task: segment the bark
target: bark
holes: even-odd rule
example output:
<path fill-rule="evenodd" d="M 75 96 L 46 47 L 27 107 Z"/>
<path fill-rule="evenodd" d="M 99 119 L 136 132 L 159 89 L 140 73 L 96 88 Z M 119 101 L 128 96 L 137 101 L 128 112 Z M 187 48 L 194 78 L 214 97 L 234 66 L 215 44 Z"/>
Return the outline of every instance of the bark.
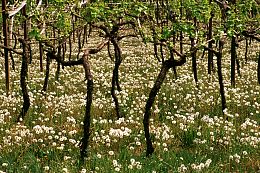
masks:
<path fill-rule="evenodd" d="M 76 16 L 72 15 L 72 25 L 73 33 L 72 34 L 73 38 L 73 42 L 74 44 L 76 39 L 75 36 L 75 19 L 74 21 L 75 17 Z"/>
<path fill-rule="evenodd" d="M 224 115 L 224 109 L 226 109 L 227 108 L 226 103 L 225 93 L 223 81 L 222 68 L 222 62 L 221 64 L 222 58 L 222 54 L 224 42 L 221 39 L 219 42 L 219 49 L 220 50 L 216 51 L 212 49 L 207 48 L 209 47 L 203 47 L 209 51 L 211 51 L 216 55 L 217 59 L 217 70 L 219 83 L 220 89 L 221 100 L 222 108 L 222 112 Z"/>
<path fill-rule="evenodd" d="M 208 51 L 208 74 L 212 74 L 211 73 L 213 69 L 213 53 L 212 51 Z M 211 12 L 211 16 L 209 21 L 208 30 L 208 40 L 211 40 L 212 38 L 212 28 L 213 16 L 213 12 Z M 211 50 L 213 46 L 213 42 L 211 41 L 209 41 L 208 46 Z M 213 0 L 210 0 L 210 4 L 212 1 Z"/>
<path fill-rule="evenodd" d="M 180 35 L 180 53 L 183 53 L 183 32 L 181 30 Z"/>
<path fill-rule="evenodd" d="M 183 54 L 183 33 L 184 32 L 180 31 L 180 53 Z M 183 6 L 182 8 L 183 4 L 183 0 L 181 0 L 180 14 L 180 20 L 182 20 L 183 14 Z"/>
<path fill-rule="evenodd" d="M 151 112 L 151 107 L 152 107 L 155 100 L 156 96 L 160 89 L 163 82 L 170 67 L 168 64 L 169 64 L 169 60 L 166 60 L 163 64 L 161 68 L 160 72 L 153 87 L 150 92 L 147 102 L 146 101 L 145 112 L 143 122 L 144 129 L 146 141 L 146 156 L 147 156 L 151 155 L 154 151 L 154 147 L 153 147 L 150 135 L 149 128 L 149 123 Z"/>
<path fill-rule="evenodd" d="M 40 58 L 40 71 L 43 72 L 43 47 L 42 43 L 39 43 L 39 47 L 40 55 L 39 60 Z"/>
<path fill-rule="evenodd" d="M 28 66 L 29 60 L 28 51 L 27 38 L 28 40 L 27 31 L 27 21 L 25 20 L 23 25 L 24 29 L 24 37 L 23 41 L 22 38 L 20 41 L 22 42 L 23 48 L 22 64 L 21 68 L 20 83 L 23 96 L 23 106 L 19 116 L 17 120 L 19 121 L 23 120 L 27 113 L 29 109 L 30 105 L 30 100 L 27 87 L 26 79 L 28 75 Z M 24 16 L 26 16 L 26 4 L 22 10 L 23 17 Z"/>
<path fill-rule="evenodd" d="M 235 70 L 236 60 L 236 38 L 234 35 L 231 40 L 231 86 L 234 87 L 235 87 L 235 72 L 236 68 Z"/>
<path fill-rule="evenodd" d="M 224 45 L 223 41 L 220 40 L 219 43 L 219 52 L 217 54 L 217 60 L 218 76 L 220 88 L 221 101 L 222 105 L 222 111 L 224 115 L 224 109 L 226 109 L 227 108 L 226 103 L 225 93 L 224 88 L 223 80 L 222 69 L 222 62 L 221 64 L 222 57 L 223 43 Z"/>
<path fill-rule="evenodd" d="M 61 64 L 59 61 L 57 64 L 57 68 L 55 76 L 55 78 L 58 82 L 60 73 Z M 60 38 L 59 38 L 58 43 L 58 57 L 61 57 L 61 48 L 62 50 L 61 46 L 61 42 L 62 42 Z M 58 37 L 60 36 L 60 32 L 58 29 Z M 55 34 L 55 31 L 54 32 Z"/>
<path fill-rule="evenodd" d="M 88 25 L 85 25 L 84 28 L 83 41 L 82 45 L 83 43 L 84 46 L 85 42 L 87 45 L 88 41 Z M 82 47 L 83 47 L 83 46 L 82 46 Z"/>
<path fill-rule="evenodd" d="M 33 58 L 32 53 L 32 49 L 30 44 L 28 44 L 29 54 L 29 64 L 33 63 L 32 62 L 32 56 Z"/>
<path fill-rule="evenodd" d="M 84 120 L 84 125 L 83 130 L 84 134 L 82 139 L 81 142 L 80 149 L 81 147 L 81 160 L 84 160 L 85 155 L 86 157 L 86 152 L 90 135 L 90 127 L 91 109 L 92 100 L 93 90 L 93 79 L 90 68 L 90 63 L 89 65 L 88 58 L 89 54 L 88 50 L 86 50 L 83 56 L 83 66 L 85 70 L 85 73 L 87 81 L 87 91 L 86 108 Z"/>
<path fill-rule="evenodd" d="M 153 35 L 154 47 L 154 55 L 159 62 L 161 62 L 158 55 L 158 51 L 156 41 L 157 43 L 156 33 L 154 28 L 152 28 Z"/>
<path fill-rule="evenodd" d="M 160 45 L 160 50 L 162 62 L 164 62 L 164 58 L 163 47 L 164 46 Z"/>
<path fill-rule="evenodd" d="M 78 40 L 78 48 L 77 59 L 79 59 L 79 57 L 81 50 L 82 46 L 81 48 L 81 33 L 83 32 L 79 31 L 81 32 L 77 32 Z"/>
<path fill-rule="evenodd" d="M 193 51 L 192 56 L 192 69 L 194 77 L 194 79 L 197 85 L 198 81 L 197 68 L 197 64 L 196 59 L 197 59 L 196 55 L 196 51 Z M 195 46 L 195 42 L 194 38 L 190 38 L 191 42 L 191 50 L 193 50 Z"/>
<path fill-rule="evenodd" d="M 53 51 L 49 52 L 48 51 L 46 55 L 47 57 L 45 77 L 44 83 L 42 91 L 46 92 L 48 87 L 49 72 L 50 68 L 50 64 L 52 59 L 57 60 L 55 61 L 63 66 L 70 66 L 81 65 L 83 62 L 82 58 L 76 61 L 64 61 L 62 57 L 58 55 L 55 55 L 55 52 Z"/>
<path fill-rule="evenodd" d="M 91 109 L 92 100 L 93 90 L 93 77 L 91 73 L 90 64 L 88 60 L 89 54 L 94 54 L 100 51 L 107 43 L 107 41 L 104 41 L 106 42 L 102 42 L 96 49 L 86 49 L 82 58 L 82 63 L 85 70 L 85 74 L 87 81 L 87 93 L 86 108 L 84 120 L 84 125 L 83 130 L 84 134 L 80 144 L 81 161 L 83 161 L 87 153 L 88 141 L 89 141 L 90 133 L 90 127 Z"/>
<path fill-rule="evenodd" d="M 236 63 L 237 69 L 237 73 L 239 76 L 240 78 L 241 76 L 240 67 L 240 63 L 238 58 L 236 53 Z"/>
<path fill-rule="evenodd" d="M 172 69 L 173 69 L 174 79 L 178 79 L 176 78 L 178 77 L 176 67 L 174 63 Z M 172 50 L 170 50 L 170 58 L 174 60 L 174 54 Z"/>
<path fill-rule="evenodd" d="M 71 35 L 69 37 L 69 61 L 71 61 L 72 50 L 72 46 Z"/>
<path fill-rule="evenodd" d="M 13 54 L 14 53 L 10 52 L 10 57 L 12 64 L 12 68 L 15 72 L 15 63 L 14 59 Z"/>
<path fill-rule="evenodd" d="M 172 67 L 174 75 L 174 79 L 178 79 L 176 78 L 178 77 L 176 67 L 174 63 L 173 65 L 173 69 Z M 174 53 L 170 48 L 170 58 L 174 60 Z M 174 33 L 173 38 L 173 45 L 175 45 L 176 39 L 176 33 Z M 175 23 L 176 21 L 175 16 L 174 15 L 173 20 Z"/>
<path fill-rule="evenodd" d="M 245 50 L 246 48 L 245 53 L 245 60 L 246 64 L 248 60 L 247 56 L 248 52 L 248 46 L 249 42 L 248 44 L 248 38 L 246 38 L 246 45 Z"/>
<path fill-rule="evenodd" d="M 174 67 L 175 66 L 180 66 L 186 63 L 186 55 L 182 55 L 179 53 L 174 49 L 173 50 L 176 54 L 181 55 L 181 59 L 179 60 L 175 60 L 171 58 L 170 59 L 163 62 L 159 75 L 158 75 L 154 85 L 150 92 L 148 99 L 146 103 L 144 116 L 143 123 L 145 134 L 147 148 L 146 151 L 146 156 L 150 156 L 154 151 L 154 150 L 150 136 L 149 129 L 149 121 L 151 113 L 151 109 L 155 100 L 157 93 L 158 93 L 165 78 L 169 69 Z"/>
<path fill-rule="evenodd" d="M 29 109 L 30 105 L 30 100 L 27 87 L 26 80 L 27 75 L 28 71 L 28 61 L 29 57 L 27 55 L 29 54 L 25 53 L 26 54 L 22 56 L 22 64 L 21 68 L 20 83 L 23 96 L 23 102 L 24 100 L 22 110 L 18 118 L 18 121 L 21 121 L 20 117 L 21 119 L 22 117 L 22 121 L 23 120 L 27 113 Z M 26 45 L 25 44 L 24 49 L 26 49 Z"/>
<path fill-rule="evenodd" d="M 8 30 L 7 19 L 6 4 L 6 0 L 2 0 L 2 10 L 3 26 L 3 30 L 4 42 L 4 46 L 7 47 L 8 47 Z M 5 48 L 4 50 L 5 60 L 5 75 L 6 91 L 7 95 L 9 94 L 10 86 L 10 68 L 8 54 L 8 49 Z"/>
<path fill-rule="evenodd" d="M 64 61 L 65 60 L 66 50 L 66 42 L 62 44 L 62 60 Z M 61 67 L 64 69 L 64 66 Z"/>
<path fill-rule="evenodd" d="M 119 84 L 119 68 L 122 61 L 121 49 L 120 48 L 117 41 L 114 39 L 111 40 L 111 41 L 114 47 L 115 57 L 115 67 L 114 65 L 112 80 L 111 93 L 113 100 L 114 100 L 116 113 L 118 120 L 121 116 L 120 113 L 120 109 L 118 99 L 115 93 L 116 88 L 116 86 L 118 91 L 121 91 L 121 88 Z"/>
<path fill-rule="evenodd" d="M 111 61 L 113 61 L 113 57 L 111 53 L 110 47 L 110 43 L 108 43 L 107 48 L 109 57 Z"/>
<path fill-rule="evenodd" d="M 9 31 L 10 45 L 12 45 L 13 33 L 13 28 L 14 16 L 12 16 L 10 20 L 11 20 L 10 23 Z M 13 54 L 14 53 L 10 52 L 10 56 L 12 64 L 12 68 L 15 72 L 15 64 Z M 16 37 L 14 34 L 15 38 L 15 43 L 14 48 L 16 45 Z M 12 5 L 11 9 L 13 10 L 14 8 Z"/>
<path fill-rule="evenodd" d="M 191 45 L 191 49 L 192 55 L 191 53 L 192 59 L 192 69 L 194 77 L 195 82 L 197 85 L 198 81 L 197 68 L 197 61 L 196 63 L 197 58 L 196 55 L 197 51 L 195 47 L 195 40 L 193 36 L 190 36 Z M 195 17 L 193 21 L 195 23 L 193 24 L 196 29 L 197 22 Z M 195 29 L 194 32 L 196 32 Z"/>
<path fill-rule="evenodd" d="M 205 53 L 206 50 L 204 48 L 201 56 L 201 59 L 204 59 Z"/>
<path fill-rule="evenodd" d="M 48 85 L 49 73 L 50 69 L 51 57 L 47 54 L 46 64 L 46 68 L 45 77 L 44 83 L 42 91 L 46 92 L 47 90 Z"/>

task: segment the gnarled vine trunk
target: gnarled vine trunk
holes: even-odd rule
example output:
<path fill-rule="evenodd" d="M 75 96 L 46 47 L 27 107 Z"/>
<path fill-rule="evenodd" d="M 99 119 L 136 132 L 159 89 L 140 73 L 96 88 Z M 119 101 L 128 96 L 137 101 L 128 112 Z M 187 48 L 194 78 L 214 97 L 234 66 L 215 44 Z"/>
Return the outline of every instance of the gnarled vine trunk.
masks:
<path fill-rule="evenodd" d="M 221 100 L 222 106 L 222 111 L 224 114 L 224 109 L 226 109 L 227 108 L 226 103 L 225 93 L 223 81 L 222 68 L 222 55 L 224 42 L 221 39 L 219 42 L 219 50 L 217 54 L 217 61 L 218 77 L 220 89 Z"/>
<path fill-rule="evenodd" d="M 236 69 L 235 70 L 236 60 L 236 55 L 237 57 L 236 52 L 236 38 L 234 35 L 231 40 L 231 86 L 234 87 L 235 87 L 235 71 Z"/>
<path fill-rule="evenodd" d="M 186 61 L 186 56 L 182 56 L 180 60 L 175 60 L 171 58 L 170 59 L 163 62 L 158 76 L 157 77 L 153 87 L 150 92 L 149 95 L 148 99 L 146 103 L 144 116 L 143 123 L 146 141 L 147 148 L 146 151 L 146 156 L 147 156 L 151 155 L 154 151 L 154 148 L 153 148 L 149 130 L 149 121 L 151 113 L 151 109 L 155 100 L 156 96 L 159 91 L 164 80 L 170 68 L 172 68 L 175 66 L 179 66 L 183 65 Z"/>
<path fill-rule="evenodd" d="M 114 47 L 115 57 L 115 65 L 113 70 L 112 83 L 111 90 L 111 94 L 115 104 L 115 107 L 117 118 L 119 118 L 121 117 L 120 113 L 120 109 L 118 99 L 115 92 L 116 86 L 118 91 L 121 91 L 121 88 L 119 84 L 119 68 L 122 61 L 122 59 L 121 50 L 116 39 L 111 39 L 111 41 Z"/>
<path fill-rule="evenodd" d="M 27 41 L 28 37 L 27 32 L 27 21 L 25 20 L 23 25 L 24 29 L 24 40 L 20 39 L 21 44 L 22 42 L 23 47 L 22 64 L 21 68 L 20 83 L 23 96 L 23 106 L 19 116 L 18 117 L 18 121 L 19 121 L 23 120 L 29 109 L 30 105 L 30 100 L 27 87 L 26 79 L 28 75 L 28 71 L 29 57 L 28 53 L 29 53 Z M 25 5 L 22 10 L 23 17 L 24 16 L 26 16 L 26 5 Z"/>
<path fill-rule="evenodd" d="M 86 107 L 85 116 L 84 118 L 83 137 L 81 141 L 81 159 L 83 160 L 86 155 L 86 151 L 88 146 L 88 143 L 90 135 L 90 126 L 91 110 L 93 87 L 93 77 L 91 73 L 89 61 L 88 60 L 89 52 L 90 51 L 86 50 L 83 56 L 83 66 L 85 70 L 85 74 L 87 81 L 87 92 Z"/>

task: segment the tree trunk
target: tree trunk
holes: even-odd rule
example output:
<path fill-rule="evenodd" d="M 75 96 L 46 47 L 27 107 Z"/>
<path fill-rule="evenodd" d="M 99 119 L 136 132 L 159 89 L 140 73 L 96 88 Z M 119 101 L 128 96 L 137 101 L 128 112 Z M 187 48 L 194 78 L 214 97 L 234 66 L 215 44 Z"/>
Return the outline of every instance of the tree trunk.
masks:
<path fill-rule="evenodd" d="M 14 16 L 12 16 L 10 20 L 9 34 L 10 44 L 9 42 L 10 46 L 12 46 L 13 32 L 13 28 Z M 15 64 L 13 54 L 10 50 L 10 56 L 12 64 L 12 68 L 15 72 Z M 14 10 L 14 6 L 12 6 L 11 9 Z M 15 46 L 16 44 L 16 36 L 15 38 Z"/>
<path fill-rule="evenodd" d="M 235 87 L 235 72 L 236 68 L 235 70 L 236 60 L 236 38 L 234 35 L 231 40 L 231 86 L 234 87 Z"/>
<path fill-rule="evenodd" d="M 73 42 L 74 44 L 76 39 L 75 38 L 75 19 L 74 21 L 75 18 L 73 14 L 72 16 L 72 27 L 73 33 L 72 34 L 73 38 Z"/>
<path fill-rule="evenodd" d="M 90 65 L 88 61 L 89 52 L 88 50 L 84 53 L 83 58 L 83 64 L 87 81 L 87 91 L 86 108 L 84 120 L 84 125 L 83 129 L 84 134 L 82 139 L 80 149 L 81 147 L 81 160 L 84 160 L 85 155 L 86 157 L 86 152 L 90 135 L 90 127 L 91 109 L 92 100 L 93 90 L 93 78 L 90 69 Z"/>
<path fill-rule="evenodd" d="M 72 45 L 71 34 L 69 37 L 69 61 L 71 61 L 72 49 Z"/>
<path fill-rule="evenodd" d="M 172 68 L 173 69 L 174 79 L 177 79 L 178 75 L 177 74 L 176 66 L 174 64 Z M 174 54 L 172 50 L 170 50 L 170 58 L 174 60 Z"/>
<path fill-rule="evenodd" d="M 58 55 L 56 56 L 61 57 L 61 48 L 62 50 L 61 45 L 61 39 L 59 38 L 60 36 L 60 32 L 58 29 Z M 55 78 L 58 82 L 59 79 L 60 71 L 61 66 L 60 68 L 61 65 L 59 61 L 57 64 L 57 68 L 55 76 Z"/>
<path fill-rule="evenodd" d="M 222 57 L 223 45 L 224 44 L 222 40 L 220 40 L 219 43 L 219 51 L 217 55 L 217 60 L 218 76 L 220 88 L 221 101 L 222 105 L 222 111 L 224 114 L 224 109 L 226 109 L 227 108 L 226 103 L 225 93 L 224 88 L 223 80 L 222 71 L 222 66 L 221 61 Z"/>
<path fill-rule="evenodd" d="M 237 56 L 237 53 L 236 56 L 236 63 L 237 69 L 237 73 L 239 76 L 240 77 L 241 77 L 240 66 L 239 60 Z"/>
<path fill-rule="evenodd" d="M 197 68 L 197 65 L 196 58 L 197 60 L 196 55 L 196 51 L 193 51 L 192 56 L 192 69 L 194 77 L 195 82 L 197 85 L 198 81 Z M 193 50 L 195 46 L 195 43 L 194 38 L 190 38 L 191 42 L 191 50 Z"/>
<path fill-rule="evenodd" d="M 213 53 L 212 51 L 208 51 L 208 74 L 212 74 L 211 73 L 213 69 Z M 208 40 L 211 40 L 212 38 L 212 26 L 213 16 L 213 12 L 211 12 L 211 16 L 209 20 L 208 31 Z M 212 41 L 209 41 L 208 46 L 208 48 L 212 49 L 213 48 Z M 212 1 L 213 0 L 210 0 L 210 5 Z"/>
<path fill-rule="evenodd" d="M 40 58 L 40 71 L 43 72 L 43 46 L 40 42 L 39 44 L 39 48 L 40 54 L 39 60 Z"/>
<path fill-rule="evenodd" d="M 2 10 L 3 26 L 3 30 L 4 42 L 4 46 L 8 47 L 8 28 L 7 21 L 6 4 L 6 0 L 2 0 Z M 6 87 L 6 91 L 7 95 L 9 94 L 10 86 L 10 70 L 8 54 L 8 49 L 5 48 L 4 50 L 5 60 L 5 71 Z"/>
<path fill-rule="evenodd" d="M 155 28 L 153 27 L 151 28 L 152 32 L 153 43 L 154 51 L 154 56 L 160 63 L 160 60 L 158 56 L 158 53 L 157 44 L 156 44 L 158 40 L 156 35 Z"/>
<path fill-rule="evenodd" d="M 51 58 L 47 52 L 46 66 L 45 78 L 43 87 L 42 91 L 46 92 L 47 90 L 48 85 L 49 73 L 50 68 Z"/>
<path fill-rule="evenodd" d="M 197 61 L 196 52 L 198 51 L 194 51 L 195 47 L 195 40 L 193 36 L 190 36 L 191 46 L 192 55 L 191 53 L 192 57 L 192 69 L 194 77 L 195 82 L 197 85 L 198 81 L 197 68 L 197 64 L 196 59 Z M 197 24 L 196 19 L 197 18 L 194 18 L 194 25 L 195 29 Z M 195 30 L 194 31 L 195 33 Z"/>
<path fill-rule="evenodd" d="M 78 48 L 77 59 L 79 59 L 79 57 L 81 50 L 82 46 L 81 48 L 81 35 L 82 31 L 78 32 L 77 31 L 78 41 Z"/>
<path fill-rule="evenodd" d="M 183 33 L 184 32 L 180 31 L 180 53 L 183 54 Z M 183 14 L 183 6 L 182 8 L 183 4 L 183 0 L 181 0 L 180 14 L 180 20 L 182 20 Z"/>
<path fill-rule="evenodd" d="M 154 152 L 154 148 L 153 148 L 151 139 L 149 129 L 149 121 L 151 113 L 151 107 L 152 107 L 156 97 L 157 93 L 158 93 L 165 78 L 167 73 L 172 66 L 169 64 L 171 64 L 170 60 L 165 60 L 167 61 L 163 62 L 159 75 L 158 75 L 154 85 L 150 92 L 147 102 L 146 101 L 145 112 L 143 122 L 145 135 L 147 148 L 146 152 L 146 156 L 148 156 L 152 154 Z"/>
<path fill-rule="evenodd" d="M 62 47 L 62 60 L 64 61 L 65 60 L 66 50 L 66 42 L 61 45 Z M 64 66 L 62 66 L 62 69 L 64 69 Z"/>
<path fill-rule="evenodd" d="M 23 46 L 23 50 L 22 63 L 21 70 L 20 83 L 22 91 L 23 97 L 23 105 L 22 110 L 18 118 L 18 121 L 22 121 L 27 113 L 29 109 L 30 105 L 30 100 L 27 87 L 26 80 L 26 79 L 28 75 L 28 64 L 29 58 L 28 53 L 29 49 L 28 51 L 27 38 L 28 40 L 27 31 L 27 22 L 25 19 L 24 24 L 24 40 L 21 40 Z M 26 16 L 26 5 L 25 5 L 22 10 L 23 16 Z"/>
<path fill-rule="evenodd" d="M 248 38 L 246 38 L 246 45 L 245 50 L 246 48 L 245 53 L 245 60 L 246 64 L 248 60 L 247 56 L 248 52 L 248 46 L 249 42 L 248 44 Z"/>
<path fill-rule="evenodd" d="M 119 46 L 117 41 L 115 39 L 111 39 L 111 41 L 114 47 L 115 57 L 115 66 L 113 72 L 112 81 L 111 94 L 115 104 L 115 106 L 117 118 L 119 118 L 121 117 L 120 113 L 120 109 L 118 99 L 115 93 L 115 88 L 117 85 L 117 90 L 120 91 L 121 91 L 121 88 L 119 84 L 119 68 L 122 61 L 121 50 Z"/>

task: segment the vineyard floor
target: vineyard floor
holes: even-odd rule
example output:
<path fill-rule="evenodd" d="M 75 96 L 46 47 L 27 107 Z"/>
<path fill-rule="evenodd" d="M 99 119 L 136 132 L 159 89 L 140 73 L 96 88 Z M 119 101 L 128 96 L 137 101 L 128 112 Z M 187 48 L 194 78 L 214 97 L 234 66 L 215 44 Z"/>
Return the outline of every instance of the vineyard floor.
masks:
<path fill-rule="evenodd" d="M 222 115 L 216 66 L 212 75 L 207 75 L 207 55 L 202 59 L 198 57 L 198 85 L 194 82 L 190 57 L 185 65 L 177 68 L 178 78 L 175 80 L 171 69 L 153 105 L 150 125 L 150 129 L 155 151 L 151 157 L 145 157 L 146 146 L 143 127 L 144 108 L 150 91 L 162 64 L 153 57 L 152 45 L 144 45 L 136 39 L 129 39 L 126 44 L 122 43 L 122 50 L 124 59 L 120 68 L 119 78 L 122 91 L 116 93 L 119 100 L 120 110 L 124 118 L 117 119 L 112 98 L 110 93 L 113 63 L 108 57 L 106 48 L 90 58 L 94 82 L 94 90 L 91 123 L 91 134 L 86 162 L 83 166 L 79 166 L 79 160 L 80 156 L 79 143 L 82 137 L 83 120 L 85 113 L 86 84 L 83 66 L 66 67 L 60 72 L 59 81 L 55 80 L 56 62 L 53 61 L 51 65 L 49 86 L 46 93 L 42 93 L 45 73 L 40 71 L 37 53 L 33 56 L 33 60 L 29 67 L 28 84 L 31 106 L 23 122 L 15 123 L 23 104 L 19 81 L 20 75 L 21 57 L 15 57 L 15 71 L 11 69 L 11 92 L 8 97 L 5 93 L 4 57 L 0 57 L 1 76 L 0 81 L 0 173 L 22 172 L 68 172 L 72 173 L 97 172 L 106 173 L 119 172 L 128 173 L 205 172 L 260 172 L 260 86 L 257 81 L 257 65 L 256 54 L 260 49 L 259 45 L 253 42 L 248 53 L 248 63 L 244 62 L 244 52 L 238 48 L 238 55 L 241 65 L 241 76 L 236 75 L 236 87 L 232 88 L 230 82 L 230 47 L 226 46 L 224 50 L 223 65 L 224 82 L 228 109 L 224 110 L 226 115 Z M 203 53 L 199 51 L 199 56 Z"/>

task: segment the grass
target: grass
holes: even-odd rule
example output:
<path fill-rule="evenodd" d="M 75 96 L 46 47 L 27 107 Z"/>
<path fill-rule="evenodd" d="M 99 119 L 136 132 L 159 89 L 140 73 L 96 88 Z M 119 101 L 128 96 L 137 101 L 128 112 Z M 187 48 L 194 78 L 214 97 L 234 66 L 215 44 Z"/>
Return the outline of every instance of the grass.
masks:
<path fill-rule="evenodd" d="M 104 173 L 117 172 L 133 173 L 154 172 L 260 172 L 260 154 L 259 147 L 260 135 L 259 116 L 260 98 L 259 93 L 260 87 L 257 83 L 255 55 L 255 51 L 259 51 L 258 45 L 253 46 L 250 53 L 251 60 L 246 64 L 242 61 L 241 77 L 236 77 L 236 88 L 230 88 L 229 71 L 229 57 L 228 50 L 224 57 L 223 68 L 224 79 L 228 108 L 224 116 L 222 115 L 217 77 L 216 73 L 210 76 L 207 75 L 207 59 L 198 59 L 198 72 L 199 80 L 198 87 L 194 84 L 190 58 L 184 66 L 177 68 L 178 79 L 173 79 L 172 71 L 170 71 L 156 99 L 152 114 L 150 127 L 155 153 L 149 158 L 145 158 L 145 141 L 142 123 L 145 104 L 152 86 L 159 71 L 160 65 L 153 56 L 152 47 L 143 45 L 132 39 L 134 46 L 123 44 L 123 54 L 125 58 L 120 69 L 120 82 L 122 90 L 118 95 L 124 118 L 117 120 L 112 99 L 110 95 L 110 87 L 113 64 L 107 55 L 106 50 L 90 58 L 94 79 L 94 93 L 92 110 L 91 135 L 86 163 L 82 166 L 79 165 L 79 142 L 82 136 L 82 123 L 85 109 L 86 85 L 84 81 L 84 72 L 82 67 L 66 68 L 61 71 L 60 80 L 55 82 L 56 63 L 52 62 L 48 91 L 45 95 L 41 93 L 44 79 L 44 72 L 39 72 L 39 61 L 34 59 L 29 71 L 28 83 L 31 101 L 31 106 L 28 114 L 22 123 L 14 123 L 22 107 L 22 99 L 19 84 L 19 71 L 11 72 L 11 82 L 12 93 L 7 97 L 5 93 L 4 70 L 1 71 L 0 90 L 0 172 L 100 172 Z M 16 69 L 20 68 L 19 57 L 16 57 Z M 3 70 L 4 58 L 0 57 L 0 66 Z"/>

